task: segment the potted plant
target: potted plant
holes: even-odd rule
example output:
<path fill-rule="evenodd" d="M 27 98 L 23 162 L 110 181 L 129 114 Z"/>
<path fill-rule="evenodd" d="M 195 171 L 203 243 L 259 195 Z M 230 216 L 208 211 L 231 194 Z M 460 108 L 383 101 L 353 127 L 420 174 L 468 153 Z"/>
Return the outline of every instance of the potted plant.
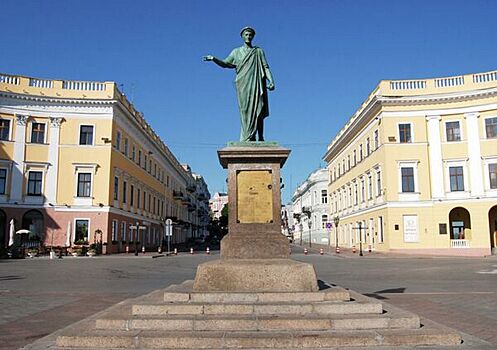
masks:
<path fill-rule="evenodd" d="M 29 248 L 27 252 L 28 256 L 31 258 L 33 258 L 37 256 L 39 252 L 38 248 Z"/>
<path fill-rule="evenodd" d="M 87 255 L 90 257 L 92 257 L 96 255 L 97 253 L 96 249 L 94 248 L 90 248 L 89 250 L 88 248 Z"/>

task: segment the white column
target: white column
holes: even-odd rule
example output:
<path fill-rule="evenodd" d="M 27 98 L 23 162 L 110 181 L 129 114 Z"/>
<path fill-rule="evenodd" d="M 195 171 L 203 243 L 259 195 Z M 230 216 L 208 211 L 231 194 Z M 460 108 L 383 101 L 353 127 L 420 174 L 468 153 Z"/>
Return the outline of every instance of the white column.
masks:
<path fill-rule="evenodd" d="M 430 169 L 431 191 L 432 199 L 441 198 L 445 197 L 443 180 L 444 179 L 443 172 L 442 153 L 440 131 L 440 124 L 441 116 L 427 116 L 426 118 L 428 125 L 428 135 L 429 155 Z"/>
<path fill-rule="evenodd" d="M 14 147 L 14 155 L 12 171 L 11 191 L 10 200 L 12 202 L 16 202 L 21 203 L 23 196 L 22 188 L 23 190 L 24 170 L 25 149 L 26 141 L 26 127 L 27 121 L 29 117 L 25 115 L 16 115 L 16 129 Z"/>
<path fill-rule="evenodd" d="M 471 196 L 481 196 L 484 192 L 483 184 L 484 182 L 482 167 L 480 145 L 479 128 L 478 123 L 479 113 L 468 113 L 464 115 L 466 122 L 466 129 L 468 138 L 469 174 L 469 179 Z"/>
<path fill-rule="evenodd" d="M 54 117 L 50 119 L 50 137 L 48 155 L 48 160 L 49 166 L 47 170 L 46 178 L 47 184 L 45 187 L 46 191 L 46 200 L 50 203 L 56 204 L 58 173 L 59 147 L 59 142 L 60 126 L 64 118 L 58 117 Z"/>

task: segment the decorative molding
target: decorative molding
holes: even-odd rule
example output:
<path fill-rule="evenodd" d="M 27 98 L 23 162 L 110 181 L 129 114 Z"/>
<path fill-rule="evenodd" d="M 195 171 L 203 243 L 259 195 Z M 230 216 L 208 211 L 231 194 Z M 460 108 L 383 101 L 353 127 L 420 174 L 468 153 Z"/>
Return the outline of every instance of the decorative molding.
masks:
<path fill-rule="evenodd" d="M 62 117 L 50 117 L 50 123 L 52 128 L 60 128 L 61 125 L 64 120 L 64 118 Z"/>
<path fill-rule="evenodd" d="M 29 116 L 26 115 L 16 114 L 16 121 L 17 125 L 22 126 L 26 126 Z"/>

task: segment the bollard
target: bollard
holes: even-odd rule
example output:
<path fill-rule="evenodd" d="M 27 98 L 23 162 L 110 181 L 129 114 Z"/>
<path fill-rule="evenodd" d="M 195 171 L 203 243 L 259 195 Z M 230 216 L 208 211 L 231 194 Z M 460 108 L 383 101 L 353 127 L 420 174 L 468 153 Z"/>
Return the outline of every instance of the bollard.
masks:
<path fill-rule="evenodd" d="M 162 251 L 161 246 L 158 246 L 158 253 L 160 254 Z"/>
<path fill-rule="evenodd" d="M 304 248 L 304 255 L 308 255 L 308 249 L 306 248 Z"/>
<path fill-rule="evenodd" d="M 194 249 L 192 248 L 190 248 L 190 254 L 193 255 L 194 253 Z"/>
<path fill-rule="evenodd" d="M 336 247 L 336 254 L 339 254 L 340 252 L 340 248 L 338 247 Z"/>
<path fill-rule="evenodd" d="M 352 248 L 352 253 L 356 253 L 356 249 L 355 244 Z"/>
<path fill-rule="evenodd" d="M 322 248 L 320 248 L 319 254 L 322 255 L 324 255 L 324 249 Z"/>
<path fill-rule="evenodd" d="M 142 253 L 145 253 L 145 246 L 142 246 Z"/>
<path fill-rule="evenodd" d="M 206 249 L 206 254 L 209 255 L 210 253 L 210 249 L 208 246 Z"/>
<path fill-rule="evenodd" d="M 174 254 L 177 255 L 178 253 L 177 248 L 174 248 Z"/>
<path fill-rule="evenodd" d="M 129 245 L 126 245 L 126 246 L 125 250 L 128 255 L 129 253 Z"/>
<path fill-rule="evenodd" d="M 368 252 L 371 253 L 372 252 L 372 248 L 370 243 L 368 246 Z"/>

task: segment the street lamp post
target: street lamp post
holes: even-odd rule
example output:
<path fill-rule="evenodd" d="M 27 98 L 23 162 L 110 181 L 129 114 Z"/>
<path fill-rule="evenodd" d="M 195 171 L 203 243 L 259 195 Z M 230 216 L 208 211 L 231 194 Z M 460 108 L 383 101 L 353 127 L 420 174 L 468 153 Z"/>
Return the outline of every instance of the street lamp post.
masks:
<path fill-rule="evenodd" d="M 362 222 L 359 222 L 358 224 L 359 234 L 360 250 L 359 256 L 363 256 L 362 245 Z"/>
<path fill-rule="evenodd" d="M 336 253 L 339 253 L 338 238 L 338 228 L 339 222 L 340 220 L 338 216 L 336 216 L 334 217 L 335 231 L 335 245 Z"/>
<path fill-rule="evenodd" d="M 312 237 L 311 232 L 312 222 L 309 218 L 308 222 L 309 234 L 309 246 L 311 249 L 312 245 Z"/>

